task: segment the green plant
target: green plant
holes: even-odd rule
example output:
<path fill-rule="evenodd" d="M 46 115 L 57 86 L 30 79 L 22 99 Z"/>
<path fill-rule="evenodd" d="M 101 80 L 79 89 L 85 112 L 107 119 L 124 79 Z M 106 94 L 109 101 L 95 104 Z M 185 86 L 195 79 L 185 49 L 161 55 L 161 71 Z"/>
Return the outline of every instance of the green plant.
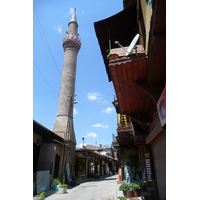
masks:
<path fill-rule="evenodd" d="M 67 188 L 67 184 L 63 184 L 65 183 L 61 184 L 60 183 L 60 188 Z"/>
<path fill-rule="evenodd" d="M 130 189 L 135 190 L 139 188 L 139 185 L 138 184 L 133 182 L 134 183 L 130 183 L 129 185 Z"/>
<path fill-rule="evenodd" d="M 123 196 L 118 196 L 118 199 L 122 200 L 126 200 L 128 199 Z"/>
<path fill-rule="evenodd" d="M 63 176 L 63 179 L 62 184 L 66 183 L 65 182 L 65 176 Z"/>
<path fill-rule="evenodd" d="M 108 56 L 107 54 L 107 58 L 108 60 L 109 55 L 113 54 L 110 50 Z"/>
<path fill-rule="evenodd" d="M 129 184 L 123 183 L 122 183 L 119 188 L 120 191 L 125 191 L 129 189 Z"/>
<path fill-rule="evenodd" d="M 37 197 L 45 197 L 45 192 L 44 191 L 39 194 L 34 196 Z"/>
<path fill-rule="evenodd" d="M 51 189 L 55 189 L 53 188 L 57 185 L 60 185 L 62 183 L 57 179 L 53 179 L 53 181 L 51 185 Z"/>
<path fill-rule="evenodd" d="M 139 187 L 140 186 L 143 186 L 147 185 L 147 182 L 145 181 L 142 181 L 138 182 Z"/>

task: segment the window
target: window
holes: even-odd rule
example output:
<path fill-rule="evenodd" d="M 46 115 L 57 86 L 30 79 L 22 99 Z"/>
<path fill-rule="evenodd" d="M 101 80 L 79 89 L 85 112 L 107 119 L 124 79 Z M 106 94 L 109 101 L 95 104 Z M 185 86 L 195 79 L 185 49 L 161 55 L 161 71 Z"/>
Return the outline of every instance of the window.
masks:
<path fill-rule="evenodd" d="M 79 178 L 80 177 L 85 177 L 86 175 L 86 159 L 82 158 L 77 158 L 76 163 L 76 172 L 75 172 L 77 177 Z"/>

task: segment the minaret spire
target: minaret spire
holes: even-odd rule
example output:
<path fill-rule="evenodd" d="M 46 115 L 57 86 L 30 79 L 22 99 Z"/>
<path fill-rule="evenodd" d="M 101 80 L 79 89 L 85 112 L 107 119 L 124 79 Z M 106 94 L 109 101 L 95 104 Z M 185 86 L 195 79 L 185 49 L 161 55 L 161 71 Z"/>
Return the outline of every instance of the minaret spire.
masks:
<path fill-rule="evenodd" d="M 63 65 L 61 82 L 59 99 L 57 116 L 56 121 L 54 125 L 53 132 L 60 136 L 69 144 L 70 148 L 67 152 L 67 161 L 70 165 L 70 170 L 74 171 L 73 170 L 73 166 L 75 166 L 75 149 L 76 141 L 73 123 L 73 114 L 74 100 L 75 84 L 76 72 L 77 56 L 79 51 L 81 47 L 81 41 L 77 33 L 78 29 L 78 25 L 76 17 L 76 12 L 75 14 L 76 9 L 75 8 L 71 20 L 68 25 L 68 31 L 62 40 L 62 44 L 64 51 L 64 58 Z"/>
<path fill-rule="evenodd" d="M 71 22 L 76 22 L 77 24 L 78 25 L 76 17 L 76 8 L 74 8 L 74 12 L 70 21 Z"/>

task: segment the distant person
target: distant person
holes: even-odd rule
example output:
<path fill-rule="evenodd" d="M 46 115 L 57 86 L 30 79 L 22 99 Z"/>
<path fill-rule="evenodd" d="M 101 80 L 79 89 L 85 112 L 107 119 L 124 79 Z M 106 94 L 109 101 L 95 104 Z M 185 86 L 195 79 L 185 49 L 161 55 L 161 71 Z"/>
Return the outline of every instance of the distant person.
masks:
<path fill-rule="evenodd" d="M 68 180 L 68 184 L 71 186 L 74 186 L 75 185 L 75 181 L 72 180 L 72 177 L 70 173 Z"/>
<path fill-rule="evenodd" d="M 131 169 L 129 165 L 129 162 L 128 162 L 126 167 L 124 169 L 124 175 L 126 178 L 126 184 L 130 184 L 131 182 L 132 174 Z"/>

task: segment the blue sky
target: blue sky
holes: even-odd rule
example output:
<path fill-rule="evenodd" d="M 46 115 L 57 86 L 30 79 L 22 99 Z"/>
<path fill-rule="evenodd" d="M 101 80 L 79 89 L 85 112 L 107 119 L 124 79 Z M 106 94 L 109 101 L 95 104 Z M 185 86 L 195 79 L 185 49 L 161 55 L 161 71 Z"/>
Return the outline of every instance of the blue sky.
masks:
<path fill-rule="evenodd" d="M 123 0 L 89 0 L 85 1 L 81 0 L 70 0 L 66 1 L 60 0 L 34 0 L 33 3 L 33 119 L 40 123 L 44 126 L 52 130 L 56 119 L 57 113 L 64 53 L 62 45 L 62 39 L 68 29 L 68 24 L 72 16 L 75 7 L 78 25 L 78 31 L 82 44 L 81 48 L 78 54 L 77 61 L 77 65 L 75 89 L 76 99 L 79 103 L 74 105 L 74 125 L 77 147 L 82 146 L 82 137 L 86 138 L 83 143 L 95 145 L 107 145 L 112 143 L 112 134 L 116 134 L 117 124 L 117 115 L 114 107 L 112 103 L 115 93 L 113 83 L 108 81 L 108 78 L 98 42 L 95 32 L 94 26 L 94 22 L 107 18 L 123 10 Z"/>

